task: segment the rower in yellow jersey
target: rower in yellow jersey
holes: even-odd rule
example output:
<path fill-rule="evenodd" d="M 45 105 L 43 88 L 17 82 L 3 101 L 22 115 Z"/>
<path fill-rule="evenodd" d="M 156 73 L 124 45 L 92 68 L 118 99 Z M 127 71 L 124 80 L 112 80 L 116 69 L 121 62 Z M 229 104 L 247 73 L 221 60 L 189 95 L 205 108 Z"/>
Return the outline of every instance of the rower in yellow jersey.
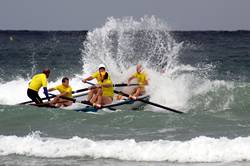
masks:
<path fill-rule="evenodd" d="M 28 90 L 27 89 L 27 94 L 30 99 L 37 104 L 44 103 L 38 94 L 39 89 L 42 87 L 43 87 L 46 98 L 47 98 L 49 102 L 50 100 L 47 89 L 47 78 L 49 77 L 50 71 L 49 69 L 44 69 L 42 73 L 34 75 L 29 83 Z"/>
<path fill-rule="evenodd" d="M 112 103 L 114 94 L 113 84 L 109 74 L 106 72 L 106 68 L 104 64 L 100 64 L 98 67 L 98 71 L 94 73 L 90 76 L 89 77 L 82 80 L 83 83 L 85 83 L 88 81 L 95 79 L 97 80 L 98 84 L 94 85 L 96 86 L 90 90 L 88 96 L 88 101 L 97 107 L 102 107 L 100 106 Z"/>
<path fill-rule="evenodd" d="M 69 79 L 66 77 L 65 76 L 62 80 L 62 84 L 57 86 L 53 88 L 48 89 L 48 91 L 52 91 L 57 90 L 61 93 L 60 94 L 56 96 L 53 100 L 53 101 L 50 102 L 50 104 L 56 107 L 60 107 L 62 106 L 66 107 L 72 105 L 73 102 L 65 99 L 59 98 L 63 96 L 65 97 L 72 98 L 73 98 L 72 93 L 72 88 L 69 84 Z"/>
<path fill-rule="evenodd" d="M 132 99 L 136 99 L 139 96 L 145 94 L 145 86 L 148 85 L 148 80 L 147 75 L 143 69 L 142 65 L 140 64 L 139 63 L 136 67 L 136 73 L 133 74 L 128 80 L 128 86 L 133 79 L 137 79 L 137 81 L 139 85 L 140 86 L 135 87 L 130 95 L 131 100 Z"/>

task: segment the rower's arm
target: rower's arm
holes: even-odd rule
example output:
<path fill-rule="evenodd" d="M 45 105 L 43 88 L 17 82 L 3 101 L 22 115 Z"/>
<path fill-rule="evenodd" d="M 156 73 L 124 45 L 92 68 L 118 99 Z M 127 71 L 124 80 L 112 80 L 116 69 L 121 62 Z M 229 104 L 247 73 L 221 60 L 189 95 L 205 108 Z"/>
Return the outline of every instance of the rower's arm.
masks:
<path fill-rule="evenodd" d="M 88 77 L 82 80 L 83 83 L 87 83 L 85 82 L 88 81 L 95 79 L 91 76 Z"/>
<path fill-rule="evenodd" d="M 50 101 L 50 97 L 49 96 L 47 87 L 42 88 L 44 89 L 44 93 L 48 101 Z"/>
<path fill-rule="evenodd" d="M 130 83 L 135 77 L 136 76 L 131 76 L 130 78 L 129 76 L 128 83 L 129 85 Z"/>
<path fill-rule="evenodd" d="M 65 96 L 69 93 L 68 92 L 64 92 L 58 95 L 59 96 Z"/>
<path fill-rule="evenodd" d="M 48 91 L 49 92 L 56 90 L 55 88 L 49 88 Z"/>

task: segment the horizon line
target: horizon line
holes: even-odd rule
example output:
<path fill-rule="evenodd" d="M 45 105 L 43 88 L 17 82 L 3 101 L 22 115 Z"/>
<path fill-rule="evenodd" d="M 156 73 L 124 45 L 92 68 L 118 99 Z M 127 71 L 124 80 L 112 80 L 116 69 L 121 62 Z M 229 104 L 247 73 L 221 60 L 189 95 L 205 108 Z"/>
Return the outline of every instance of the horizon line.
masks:
<path fill-rule="evenodd" d="M 38 30 L 22 29 L 0 29 L 1 32 L 6 31 L 24 31 L 22 32 L 26 31 L 29 32 L 27 31 L 34 32 L 87 32 L 92 30 Z M 229 30 L 216 30 L 210 29 L 212 30 L 207 29 L 209 30 L 169 30 L 167 31 L 174 32 L 193 32 L 191 31 L 198 32 L 203 32 L 207 31 L 214 32 L 220 31 L 229 32 L 246 31 L 250 31 L 250 28 L 249 30 L 245 29 Z"/>

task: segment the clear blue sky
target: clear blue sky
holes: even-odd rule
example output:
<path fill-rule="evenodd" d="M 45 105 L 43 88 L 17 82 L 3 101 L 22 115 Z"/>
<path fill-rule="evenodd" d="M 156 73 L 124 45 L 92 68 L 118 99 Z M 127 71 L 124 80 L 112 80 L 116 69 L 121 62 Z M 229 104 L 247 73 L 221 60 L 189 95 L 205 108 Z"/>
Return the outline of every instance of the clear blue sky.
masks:
<path fill-rule="evenodd" d="M 116 18 L 120 18 L 126 16 L 132 16 L 136 18 L 139 18 L 145 15 L 154 15 L 159 18 L 164 19 L 173 30 L 237 30 L 239 29 L 250 30 L 250 0 L 0 0 L 0 29 L 4 30 L 13 29 L 18 30 L 22 29 L 33 30 L 87 30 L 102 26 L 105 22 L 107 17 L 112 16 Z"/>

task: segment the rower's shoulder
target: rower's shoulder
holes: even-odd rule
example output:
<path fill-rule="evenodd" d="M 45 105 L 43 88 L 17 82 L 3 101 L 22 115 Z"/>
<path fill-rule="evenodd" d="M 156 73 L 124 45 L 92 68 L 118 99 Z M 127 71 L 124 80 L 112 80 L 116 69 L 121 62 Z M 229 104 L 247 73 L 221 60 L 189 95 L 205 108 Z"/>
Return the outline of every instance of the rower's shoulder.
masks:
<path fill-rule="evenodd" d="M 35 74 L 32 78 L 33 79 L 42 78 L 46 78 L 46 75 L 43 73 L 39 73 Z"/>
<path fill-rule="evenodd" d="M 97 71 L 91 74 L 91 76 L 95 78 L 99 76 L 99 72 Z"/>

